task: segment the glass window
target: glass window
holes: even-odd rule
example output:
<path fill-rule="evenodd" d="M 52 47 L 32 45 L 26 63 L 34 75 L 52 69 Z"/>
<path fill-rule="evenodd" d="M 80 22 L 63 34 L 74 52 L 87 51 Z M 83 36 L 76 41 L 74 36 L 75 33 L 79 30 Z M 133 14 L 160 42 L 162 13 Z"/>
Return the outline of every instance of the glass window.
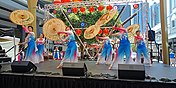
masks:
<path fill-rule="evenodd" d="M 172 27 L 175 27 L 175 20 L 172 20 Z"/>
<path fill-rule="evenodd" d="M 176 8 L 176 0 L 174 0 L 174 8 Z"/>

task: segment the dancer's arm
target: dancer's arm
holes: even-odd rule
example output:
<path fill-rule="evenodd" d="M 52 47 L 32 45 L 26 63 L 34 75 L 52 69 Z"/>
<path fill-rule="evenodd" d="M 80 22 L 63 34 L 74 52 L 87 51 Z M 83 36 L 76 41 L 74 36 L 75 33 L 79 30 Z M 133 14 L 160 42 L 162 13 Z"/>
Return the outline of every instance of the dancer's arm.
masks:
<path fill-rule="evenodd" d="M 17 44 L 19 45 L 23 45 L 27 43 L 28 41 L 28 37 L 29 39 L 30 35 L 29 33 L 26 37 L 24 42 Z"/>
<path fill-rule="evenodd" d="M 121 33 L 118 32 L 118 33 L 114 33 L 112 34 L 113 31 L 110 31 L 110 34 L 111 36 L 119 36 Z M 117 27 L 113 27 L 112 29 L 114 30 L 118 29 Z M 120 28 L 119 29 L 120 29 Z"/>
<path fill-rule="evenodd" d="M 96 37 L 97 42 L 99 43 L 104 43 L 104 41 L 102 42 L 99 40 L 99 37 Z"/>
<path fill-rule="evenodd" d="M 109 37 L 97 37 L 100 39 L 105 40 L 109 39 Z"/>
<path fill-rule="evenodd" d="M 135 36 L 135 38 L 139 40 L 143 40 L 144 39 L 140 36 Z"/>
<path fill-rule="evenodd" d="M 23 25 L 22 24 L 22 29 L 27 33 L 29 33 L 29 30 Z"/>
<path fill-rule="evenodd" d="M 126 29 L 124 28 L 113 27 L 114 30 L 117 30 L 126 32 Z"/>
<path fill-rule="evenodd" d="M 58 34 L 68 34 L 69 35 L 73 33 L 70 31 L 64 31 L 62 32 L 58 32 Z"/>
<path fill-rule="evenodd" d="M 65 42 L 69 39 L 69 36 L 65 37 L 67 38 L 62 39 L 59 34 L 59 38 L 63 44 Z"/>

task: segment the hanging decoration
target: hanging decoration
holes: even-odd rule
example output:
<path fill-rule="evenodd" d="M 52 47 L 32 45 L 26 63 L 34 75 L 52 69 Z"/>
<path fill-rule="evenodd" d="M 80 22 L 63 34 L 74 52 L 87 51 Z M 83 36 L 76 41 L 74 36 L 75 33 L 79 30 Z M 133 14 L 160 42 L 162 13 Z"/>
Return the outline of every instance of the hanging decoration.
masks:
<path fill-rule="evenodd" d="M 77 13 L 78 12 L 78 8 L 77 7 L 73 7 L 72 10 L 73 13 Z"/>
<path fill-rule="evenodd" d="M 109 11 L 113 9 L 114 8 L 110 5 L 109 5 L 105 8 Z"/>
<path fill-rule="evenodd" d="M 83 0 L 71 0 L 74 2 L 81 2 Z"/>
<path fill-rule="evenodd" d="M 61 0 L 54 0 L 53 4 L 56 4 L 54 5 L 61 3 Z"/>
<path fill-rule="evenodd" d="M 107 29 L 106 27 L 103 31 L 104 34 L 108 35 L 109 33 L 108 27 Z"/>
<path fill-rule="evenodd" d="M 86 9 L 85 7 L 81 7 L 80 10 L 80 12 L 84 13 Z"/>
<path fill-rule="evenodd" d="M 140 6 L 138 4 L 134 4 L 133 7 L 135 9 L 136 9 Z"/>
<path fill-rule="evenodd" d="M 53 10 L 53 13 L 56 14 L 57 14 L 57 10 Z"/>
<path fill-rule="evenodd" d="M 61 0 L 62 3 L 71 2 L 71 0 Z"/>
<path fill-rule="evenodd" d="M 99 11 L 101 12 L 104 8 L 104 6 L 103 5 L 99 5 L 98 10 Z"/>
<path fill-rule="evenodd" d="M 91 13 L 95 11 L 95 9 L 92 5 L 89 9 L 90 14 Z"/>
<path fill-rule="evenodd" d="M 79 28 L 78 30 L 77 28 L 76 33 L 79 37 L 80 36 L 82 32 Z"/>
<path fill-rule="evenodd" d="M 73 11 L 70 9 L 71 8 L 67 9 L 68 13 L 71 13 Z"/>
<path fill-rule="evenodd" d="M 101 35 L 103 31 L 102 30 L 101 28 L 100 31 L 98 33 L 99 37 Z"/>

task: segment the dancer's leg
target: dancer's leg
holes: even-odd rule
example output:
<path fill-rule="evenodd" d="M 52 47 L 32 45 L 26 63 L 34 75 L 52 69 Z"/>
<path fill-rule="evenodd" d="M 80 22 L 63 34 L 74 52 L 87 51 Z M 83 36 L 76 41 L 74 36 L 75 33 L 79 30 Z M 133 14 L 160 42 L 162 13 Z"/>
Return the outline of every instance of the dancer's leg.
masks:
<path fill-rule="evenodd" d="M 146 47 L 143 47 L 142 50 L 141 50 L 144 55 L 144 60 L 145 58 L 151 67 L 151 61 L 148 55 L 148 52 Z"/>
<path fill-rule="evenodd" d="M 137 56 L 135 61 L 137 62 L 135 63 L 141 63 L 141 49 L 139 48 L 137 48 Z"/>
<path fill-rule="evenodd" d="M 118 65 L 118 63 L 122 63 L 124 59 L 124 47 L 126 46 L 119 46 L 116 59 L 113 60 L 109 68 L 110 69 L 114 68 L 117 69 Z"/>
<path fill-rule="evenodd" d="M 104 47 L 101 54 L 98 58 L 96 64 L 103 63 L 105 62 L 105 60 L 107 53 L 107 49 L 105 48 Z M 97 51 L 97 53 L 98 53 L 98 52 Z"/>
<path fill-rule="evenodd" d="M 126 57 L 126 59 L 125 63 L 129 63 L 129 61 L 131 58 L 131 49 L 130 45 L 131 44 L 127 45 L 124 49 Z"/>
<path fill-rule="evenodd" d="M 112 48 L 108 48 L 107 53 L 106 64 L 110 64 L 112 60 Z"/>

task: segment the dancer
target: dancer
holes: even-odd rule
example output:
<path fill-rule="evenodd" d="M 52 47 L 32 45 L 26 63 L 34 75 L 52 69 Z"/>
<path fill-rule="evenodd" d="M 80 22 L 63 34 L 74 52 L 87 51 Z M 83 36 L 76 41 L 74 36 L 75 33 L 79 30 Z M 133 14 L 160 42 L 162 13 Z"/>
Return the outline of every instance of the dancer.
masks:
<path fill-rule="evenodd" d="M 112 47 L 110 42 L 110 38 L 108 37 L 104 34 L 103 33 L 102 37 L 96 37 L 96 39 L 99 43 L 100 42 L 99 39 L 102 39 L 103 41 L 104 46 L 101 54 L 98 58 L 97 62 L 96 63 L 96 64 L 103 63 L 110 64 L 112 59 Z M 99 53 L 98 51 L 97 53 Z"/>
<path fill-rule="evenodd" d="M 27 33 L 28 33 L 25 39 L 25 42 L 21 43 L 19 43 L 19 45 L 26 44 L 27 42 L 28 46 L 27 49 L 25 53 L 26 53 L 25 56 L 25 61 L 30 61 L 35 64 L 35 63 L 39 63 L 37 58 L 36 57 L 36 53 L 37 49 L 35 41 L 35 35 L 34 37 L 33 27 L 32 26 L 28 26 L 28 28 L 27 28 L 24 26 L 22 26 L 24 31 Z"/>
<path fill-rule="evenodd" d="M 137 44 L 137 58 L 136 62 L 139 63 L 141 63 L 141 55 L 143 52 L 144 58 L 145 60 L 143 61 L 147 60 L 148 61 L 150 66 L 152 66 L 150 59 L 148 55 L 148 52 L 143 39 L 141 35 L 140 37 L 140 31 L 138 31 L 140 30 L 136 31 L 136 36 L 134 36 L 135 38 L 134 43 Z"/>
<path fill-rule="evenodd" d="M 60 36 L 60 34 L 67 34 L 68 36 L 64 39 L 60 38 L 62 42 L 64 42 L 68 41 L 68 43 L 66 51 L 64 57 L 61 62 L 59 66 L 57 66 L 57 68 L 61 68 L 63 64 L 63 62 L 78 62 L 77 53 L 77 49 L 78 51 L 75 39 L 74 34 L 71 30 L 70 27 L 66 27 L 65 31 L 66 30 L 67 31 L 62 32 L 58 32 L 59 38 Z"/>
<path fill-rule="evenodd" d="M 118 33 L 113 33 L 115 34 L 109 33 L 113 36 L 118 36 L 118 37 L 120 40 L 117 54 L 115 59 L 113 59 L 113 61 L 110 66 L 109 69 L 115 68 L 116 69 L 117 69 L 118 63 L 123 63 L 124 61 L 124 54 L 126 56 L 125 63 L 129 63 L 129 61 L 131 57 L 131 48 L 130 41 L 128 39 L 128 34 L 125 28 L 122 28 L 124 27 L 120 24 L 119 23 L 118 27 L 113 27 L 113 29 L 121 31 Z"/>
<path fill-rule="evenodd" d="M 54 48 L 53 55 L 53 59 L 56 60 L 63 60 L 60 58 L 62 58 L 61 54 L 58 48 L 58 46 L 55 46 Z"/>
<path fill-rule="evenodd" d="M 44 47 L 45 49 L 44 45 L 45 41 L 43 33 L 42 35 L 41 33 L 39 37 L 36 41 L 38 50 L 37 52 L 37 56 L 39 61 L 38 60 L 39 63 L 44 61 L 44 55 L 43 57 L 44 51 Z"/>

